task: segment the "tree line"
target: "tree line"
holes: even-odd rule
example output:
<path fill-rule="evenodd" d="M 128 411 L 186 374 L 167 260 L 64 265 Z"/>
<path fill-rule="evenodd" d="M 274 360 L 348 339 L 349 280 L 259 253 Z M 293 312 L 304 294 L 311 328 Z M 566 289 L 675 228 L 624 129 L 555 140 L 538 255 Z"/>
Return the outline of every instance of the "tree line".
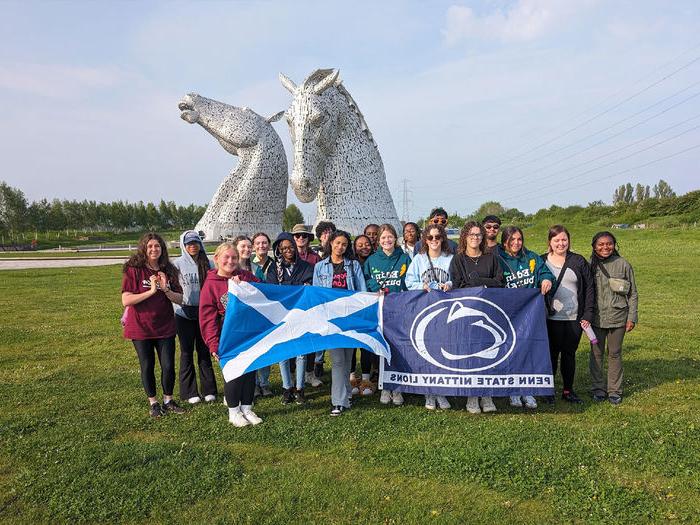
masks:
<path fill-rule="evenodd" d="M 135 230 L 160 230 L 192 228 L 205 212 L 206 206 L 193 204 L 185 206 L 162 200 L 157 204 L 152 203 L 117 201 L 107 203 L 90 200 L 74 200 L 44 199 L 29 203 L 21 190 L 12 187 L 4 182 L 0 182 L 0 232 L 6 234 L 36 231 L 40 232 L 61 230 L 65 229 L 107 231 L 117 232 Z"/>

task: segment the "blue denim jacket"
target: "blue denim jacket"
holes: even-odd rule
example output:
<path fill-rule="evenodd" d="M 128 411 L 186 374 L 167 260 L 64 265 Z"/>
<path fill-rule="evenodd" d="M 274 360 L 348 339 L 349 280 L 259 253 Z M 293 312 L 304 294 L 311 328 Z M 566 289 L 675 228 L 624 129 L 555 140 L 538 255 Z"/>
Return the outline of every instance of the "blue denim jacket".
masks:
<path fill-rule="evenodd" d="M 344 258 L 344 265 L 348 275 L 347 282 L 348 290 L 362 291 L 366 291 L 366 285 L 362 269 L 357 261 Z M 313 286 L 328 287 L 332 287 L 333 275 L 333 265 L 329 257 L 317 263 L 314 268 L 313 281 Z"/>

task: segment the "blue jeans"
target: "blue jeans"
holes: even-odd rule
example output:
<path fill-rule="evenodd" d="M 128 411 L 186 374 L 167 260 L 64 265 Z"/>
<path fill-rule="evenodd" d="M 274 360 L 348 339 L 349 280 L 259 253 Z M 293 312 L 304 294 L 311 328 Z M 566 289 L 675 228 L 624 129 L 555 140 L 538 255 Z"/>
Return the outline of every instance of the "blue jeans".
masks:
<path fill-rule="evenodd" d="M 304 388 L 305 364 L 306 355 L 301 355 L 296 357 L 296 387 L 298 391 Z M 283 389 L 293 388 L 289 360 L 285 360 L 279 363 L 282 382 Z"/>
<path fill-rule="evenodd" d="M 269 379 L 271 371 L 271 367 L 269 365 L 258 370 L 256 376 L 256 385 L 260 387 L 269 387 L 270 384 Z"/>

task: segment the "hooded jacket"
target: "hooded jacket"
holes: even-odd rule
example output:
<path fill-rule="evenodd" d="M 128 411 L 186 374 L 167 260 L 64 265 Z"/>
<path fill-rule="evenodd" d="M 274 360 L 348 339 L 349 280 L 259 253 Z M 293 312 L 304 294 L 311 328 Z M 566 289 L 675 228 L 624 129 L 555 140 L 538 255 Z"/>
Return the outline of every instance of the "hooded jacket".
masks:
<path fill-rule="evenodd" d="M 200 295 L 199 312 L 199 323 L 202 336 L 211 354 L 218 353 L 219 340 L 228 300 L 228 288 L 229 278 L 218 275 L 217 270 L 211 269 L 208 273 Z M 233 276 L 238 276 L 242 281 L 253 282 L 260 282 L 255 276 L 246 270 L 237 269 L 233 272 Z"/>
<path fill-rule="evenodd" d="M 197 237 L 198 242 L 200 246 L 200 252 L 207 256 L 206 251 L 201 239 L 197 233 L 193 231 L 184 231 L 180 237 L 180 244 L 181 256 L 177 258 L 173 261 L 173 265 L 177 267 L 179 271 L 179 281 L 183 291 L 183 296 L 182 305 L 173 303 L 174 313 L 181 317 L 192 320 L 196 320 L 196 311 L 192 313 L 192 309 L 186 307 L 198 307 L 199 303 L 201 287 L 202 283 L 199 282 L 199 273 L 197 263 L 187 252 L 184 240 L 185 236 L 189 233 L 194 233 Z M 213 268 L 213 264 L 209 260 L 209 269 Z"/>
<path fill-rule="evenodd" d="M 273 244 L 273 250 L 275 262 L 269 266 L 266 275 L 266 282 L 272 284 L 297 285 L 312 284 L 313 278 L 313 266 L 299 257 L 295 241 L 291 233 L 285 232 L 281 232 Z M 291 242 L 294 255 L 294 260 L 291 264 L 286 262 L 279 250 L 279 246 L 283 240 L 287 240 Z"/>
<path fill-rule="evenodd" d="M 367 290 L 375 292 L 383 289 L 389 292 L 397 292 L 407 290 L 405 279 L 406 273 L 408 268 L 411 263 L 411 259 L 401 248 L 397 247 L 388 257 L 381 248 L 379 250 L 368 257 L 363 266 L 363 270 L 367 286 Z"/>
<path fill-rule="evenodd" d="M 539 255 L 523 247 L 516 256 L 511 256 L 499 245 L 496 251 L 498 259 L 502 269 L 506 288 L 539 288 L 544 280 L 550 280 L 553 286 L 556 281 L 552 273 Z"/>

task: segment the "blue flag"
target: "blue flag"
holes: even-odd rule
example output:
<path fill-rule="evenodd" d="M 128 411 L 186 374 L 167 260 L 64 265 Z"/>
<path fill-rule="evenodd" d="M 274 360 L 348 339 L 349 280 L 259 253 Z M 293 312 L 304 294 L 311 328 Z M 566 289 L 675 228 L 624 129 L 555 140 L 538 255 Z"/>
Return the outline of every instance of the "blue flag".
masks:
<path fill-rule="evenodd" d="M 379 298 L 377 294 L 311 286 L 286 286 L 230 281 L 227 307 L 219 345 L 219 356 L 224 380 L 229 381 L 249 372 L 296 356 L 333 348 L 364 348 L 390 360 L 391 354 L 378 326 Z"/>
<path fill-rule="evenodd" d="M 383 333 L 392 350 L 392 364 L 382 362 L 379 388 L 411 393 L 465 396 L 554 395 L 553 380 L 543 300 L 538 289 L 467 288 L 449 292 L 431 291 L 411 291 L 387 295 L 383 303 Z"/>

